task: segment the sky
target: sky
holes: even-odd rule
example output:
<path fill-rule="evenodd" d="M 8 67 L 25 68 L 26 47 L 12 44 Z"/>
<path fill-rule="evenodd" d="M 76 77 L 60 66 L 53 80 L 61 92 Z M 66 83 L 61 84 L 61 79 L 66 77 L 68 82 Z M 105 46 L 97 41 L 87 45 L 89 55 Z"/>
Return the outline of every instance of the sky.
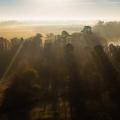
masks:
<path fill-rule="evenodd" d="M 17 20 L 22 21 L 27 20 L 32 21 L 43 20 L 52 21 L 63 20 L 67 21 L 72 20 L 120 20 L 120 0 L 0 0 L 0 21 L 9 20 Z"/>

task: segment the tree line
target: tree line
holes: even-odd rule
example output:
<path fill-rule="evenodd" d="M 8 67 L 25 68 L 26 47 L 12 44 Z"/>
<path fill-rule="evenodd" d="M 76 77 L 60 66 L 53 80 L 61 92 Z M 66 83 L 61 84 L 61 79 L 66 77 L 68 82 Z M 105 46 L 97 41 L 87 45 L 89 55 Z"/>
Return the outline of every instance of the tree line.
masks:
<path fill-rule="evenodd" d="M 120 46 L 116 46 L 112 44 L 109 45 L 104 38 L 100 36 L 93 32 L 91 26 L 85 26 L 81 32 L 77 33 L 70 34 L 66 31 L 62 31 L 61 35 L 55 35 L 52 33 L 48 34 L 44 39 L 42 34 L 37 34 L 30 38 L 26 39 L 20 38 L 21 39 L 15 38 L 10 40 L 0 37 L 0 77 L 1 79 L 0 84 L 4 89 L 0 88 L 0 116 L 1 120 L 115 120 L 120 118 L 120 98 L 119 94 L 120 90 L 120 53 Z"/>

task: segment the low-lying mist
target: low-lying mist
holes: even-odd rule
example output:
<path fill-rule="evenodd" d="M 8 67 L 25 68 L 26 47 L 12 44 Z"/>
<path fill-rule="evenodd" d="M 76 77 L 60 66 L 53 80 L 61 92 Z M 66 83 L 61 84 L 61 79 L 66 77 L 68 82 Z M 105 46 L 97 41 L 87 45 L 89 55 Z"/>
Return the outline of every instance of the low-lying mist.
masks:
<path fill-rule="evenodd" d="M 60 23 L 54 22 L 56 23 L 42 22 L 44 23 L 21 22 L 11 21 L 7 21 L 9 22 L 1 22 L 0 25 L 0 36 L 3 37 L 8 38 L 6 39 L 11 39 L 15 37 L 22 38 L 20 37 L 27 38 L 28 38 L 36 34 L 36 33 L 40 33 L 44 36 L 50 33 L 59 34 L 64 30 L 69 32 L 70 33 L 79 32 L 83 29 L 84 25 L 91 25 L 93 27 L 93 31 L 98 34 L 102 37 L 103 37 L 109 42 L 113 42 L 118 43 L 120 38 L 120 22 L 114 21 L 108 22 L 100 21 L 96 23 L 95 21 L 93 22 L 77 22 L 73 22 L 73 24 L 68 22 Z"/>

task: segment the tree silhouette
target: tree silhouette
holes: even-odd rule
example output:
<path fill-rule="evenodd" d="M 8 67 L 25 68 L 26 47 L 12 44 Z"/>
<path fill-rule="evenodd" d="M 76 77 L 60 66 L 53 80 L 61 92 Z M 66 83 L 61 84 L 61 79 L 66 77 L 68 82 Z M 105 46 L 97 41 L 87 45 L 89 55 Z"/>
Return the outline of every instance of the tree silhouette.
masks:
<path fill-rule="evenodd" d="M 34 80 L 36 80 L 36 72 L 32 70 L 28 70 L 30 71 L 26 71 L 18 75 L 13 76 L 11 83 L 11 85 L 6 90 L 4 94 L 4 97 L 3 102 L 1 108 L 1 112 L 2 112 L 7 115 L 8 119 L 9 120 L 27 120 L 31 119 L 29 117 L 29 113 L 32 108 L 36 103 L 37 105 L 36 100 L 36 93 L 35 93 L 36 91 L 33 86 Z"/>
<path fill-rule="evenodd" d="M 84 91 L 82 90 L 81 81 L 80 75 L 77 65 L 74 55 L 74 49 L 72 45 L 71 44 L 67 44 L 65 50 L 65 54 L 66 66 L 68 70 L 68 78 L 69 76 L 68 85 L 68 89 L 69 99 L 71 110 L 71 119 L 74 120 L 79 120 L 77 119 L 85 120 L 87 118 L 85 105 L 85 101 L 84 97 L 85 98 L 83 94 L 84 94 Z"/>

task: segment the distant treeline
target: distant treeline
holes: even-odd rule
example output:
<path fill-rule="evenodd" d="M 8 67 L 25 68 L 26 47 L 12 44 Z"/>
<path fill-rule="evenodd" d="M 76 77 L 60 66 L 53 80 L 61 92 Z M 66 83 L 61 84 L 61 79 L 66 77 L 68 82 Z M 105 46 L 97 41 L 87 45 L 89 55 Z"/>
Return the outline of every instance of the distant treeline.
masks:
<path fill-rule="evenodd" d="M 89 26 L 85 26 L 83 30 L 78 33 L 69 34 L 67 31 L 62 31 L 61 35 L 54 35 L 53 33 L 46 35 L 43 41 L 42 34 L 37 34 L 30 38 L 26 39 L 20 38 L 22 39 L 15 38 L 11 40 L 0 38 L 0 79 L 1 77 L 0 86 L 0 120 L 119 120 L 120 118 L 120 55 L 120 46 L 116 46 L 112 44 L 108 45 L 105 39 L 92 31 L 92 28 Z"/>

